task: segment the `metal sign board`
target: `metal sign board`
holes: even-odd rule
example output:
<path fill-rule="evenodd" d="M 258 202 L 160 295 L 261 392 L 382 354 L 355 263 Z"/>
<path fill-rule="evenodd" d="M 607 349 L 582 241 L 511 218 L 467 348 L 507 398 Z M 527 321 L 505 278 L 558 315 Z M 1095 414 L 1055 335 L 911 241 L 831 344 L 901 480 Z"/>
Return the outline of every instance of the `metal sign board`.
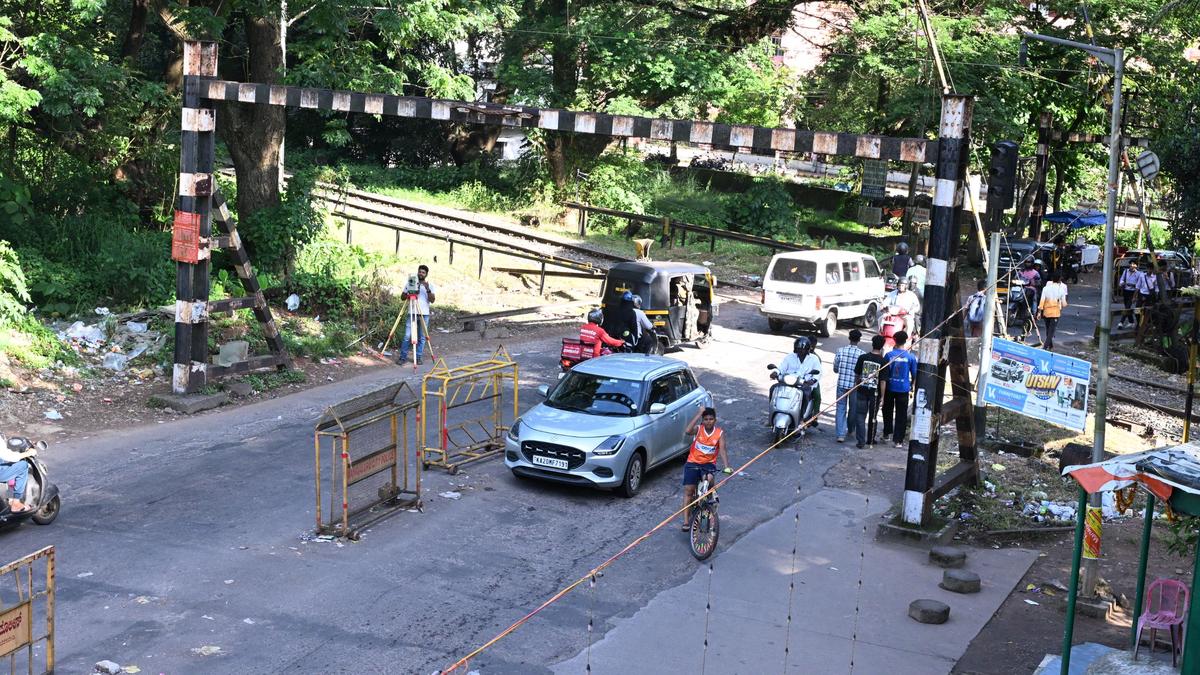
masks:
<path fill-rule="evenodd" d="M 915 222 L 922 222 L 926 223 L 930 222 L 930 209 L 922 207 L 914 207 L 912 221 Z"/>
<path fill-rule="evenodd" d="M 858 214 L 858 222 L 869 227 L 874 227 L 879 226 L 882 221 L 882 208 L 863 205 L 859 207 Z"/>
<path fill-rule="evenodd" d="M 28 645 L 31 640 L 31 629 L 30 625 L 31 603 L 26 601 L 0 614 L 0 656 L 6 656 Z"/>
<path fill-rule="evenodd" d="M 984 402 L 1031 417 L 1082 432 L 1086 426 L 1088 389 L 1090 382 L 1091 363 L 1083 360 L 1035 348 L 1017 342 L 995 337 L 992 343 L 992 357 L 984 390 Z"/>
<path fill-rule="evenodd" d="M 1143 179 L 1149 181 L 1154 179 L 1158 174 L 1160 167 L 1160 162 L 1158 156 L 1149 149 L 1140 153 L 1136 159 L 1136 165 L 1139 172 Z"/>
<path fill-rule="evenodd" d="M 879 160 L 864 160 L 863 165 L 861 194 L 866 197 L 882 198 L 886 196 L 887 162 Z"/>

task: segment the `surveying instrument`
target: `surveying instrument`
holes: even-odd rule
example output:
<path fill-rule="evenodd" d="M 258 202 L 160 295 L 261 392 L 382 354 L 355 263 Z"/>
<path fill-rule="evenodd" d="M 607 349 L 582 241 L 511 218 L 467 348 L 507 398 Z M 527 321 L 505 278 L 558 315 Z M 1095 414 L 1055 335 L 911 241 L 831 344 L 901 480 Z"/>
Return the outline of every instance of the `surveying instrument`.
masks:
<path fill-rule="evenodd" d="M 404 301 L 387 337 L 381 348 L 381 353 L 386 353 L 387 349 L 393 338 L 402 319 L 407 316 L 406 332 L 409 338 L 409 344 L 413 367 L 416 368 L 417 346 L 419 339 L 418 329 L 424 332 L 426 343 L 431 358 L 434 356 L 432 342 L 424 315 L 420 313 L 420 306 L 419 299 L 421 283 L 418 275 L 414 274 L 409 276 L 403 292 Z"/>

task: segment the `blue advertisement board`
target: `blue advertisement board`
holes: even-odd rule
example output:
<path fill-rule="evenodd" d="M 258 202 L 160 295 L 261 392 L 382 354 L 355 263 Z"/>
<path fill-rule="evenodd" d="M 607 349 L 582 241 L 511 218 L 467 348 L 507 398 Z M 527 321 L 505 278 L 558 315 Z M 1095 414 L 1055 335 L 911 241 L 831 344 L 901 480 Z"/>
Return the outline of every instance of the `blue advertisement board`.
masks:
<path fill-rule="evenodd" d="M 994 338 L 992 344 L 992 354 L 984 389 L 983 400 L 987 403 L 1038 419 L 1079 431 L 1085 430 L 1091 366 L 1087 361 L 1035 348 L 1006 339 Z"/>

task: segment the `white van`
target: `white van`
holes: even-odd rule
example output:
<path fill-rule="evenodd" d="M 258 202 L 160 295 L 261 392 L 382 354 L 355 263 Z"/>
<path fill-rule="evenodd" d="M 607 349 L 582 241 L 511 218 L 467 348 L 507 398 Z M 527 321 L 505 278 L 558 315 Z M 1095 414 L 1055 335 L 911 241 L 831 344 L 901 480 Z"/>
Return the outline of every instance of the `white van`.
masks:
<path fill-rule="evenodd" d="M 810 250 L 777 254 L 771 260 L 764 275 L 761 312 L 766 316 L 771 332 L 782 332 L 785 321 L 794 321 L 815 327 L 821 336 L 827 337 L 836 330 L 839 321 L 857 319 L 860 325 L 870 329 L 875 329 L 885 293 L 884 283 L 878 262 L 868 254 L 836 250 Z"/>

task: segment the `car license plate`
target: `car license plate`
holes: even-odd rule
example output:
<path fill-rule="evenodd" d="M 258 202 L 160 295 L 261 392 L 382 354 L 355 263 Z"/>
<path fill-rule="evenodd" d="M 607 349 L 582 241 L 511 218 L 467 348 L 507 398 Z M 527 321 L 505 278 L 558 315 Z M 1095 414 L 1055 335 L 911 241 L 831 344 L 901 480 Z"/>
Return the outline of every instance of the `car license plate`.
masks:
<path fill-rule="evenodd" d="M 567 460 L 563 459 L 533 455 L 531 459 L 533 464 L 564 470 L 568 469 L 568 464 Z"/>
<path fill-rule="evenodd" d="M 780 300 L 787 302 L 794 302 L 798 303 L 803 302 L 804 296 L 800 295 L 784 293 L 780 293 L 779 296 Z"/>

